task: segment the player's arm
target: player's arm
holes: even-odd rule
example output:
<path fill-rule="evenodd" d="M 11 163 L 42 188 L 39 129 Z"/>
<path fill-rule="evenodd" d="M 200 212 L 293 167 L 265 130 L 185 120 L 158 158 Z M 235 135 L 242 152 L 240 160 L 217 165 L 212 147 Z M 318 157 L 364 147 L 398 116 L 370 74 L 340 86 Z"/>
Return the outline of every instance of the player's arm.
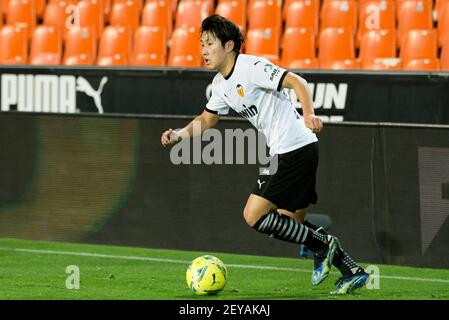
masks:
<path fill-rule="evenodd" d="M 292 89 L 294 90 L 301 103 L 305 123 L 308 128 L 312 130 L 312 132 L 317 133 L 322 130 L 323 126 L 321 119 L 315 116 L 313 105 L 312 95 L 310 91 L 306 80 L 299 76 L 289 71 L 284 78 L 282 83 L 282 87 Z"/>
<path fill-rule="evenodd" d="M 171 128 L 166 131 L 162 133 L 161 140 L 162 145 L 165 147 L 168 145 L 173 144 L 183 139 L 194 137 L 201 134 L 206 130 L 214 127 L 218 123 L 219 119 L 219 115 L 210 112 L 205 110 L 182 129 L 178 131 L 175 131 Z"/>

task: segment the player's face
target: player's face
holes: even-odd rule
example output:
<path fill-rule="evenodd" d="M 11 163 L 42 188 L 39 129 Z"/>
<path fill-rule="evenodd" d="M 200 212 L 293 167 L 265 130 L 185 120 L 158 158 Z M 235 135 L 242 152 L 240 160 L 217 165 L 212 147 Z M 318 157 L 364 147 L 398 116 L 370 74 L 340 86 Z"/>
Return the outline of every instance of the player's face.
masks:
<path fill-rule="evenodd" d="M 212 70 L 220 70 L 224 64 L 226 56 L 226 52 L 220 40 L 213 35 L 209 32 L 202 32 L 200 42 L 201 44 L 202 54 L 206 68 Z"/>

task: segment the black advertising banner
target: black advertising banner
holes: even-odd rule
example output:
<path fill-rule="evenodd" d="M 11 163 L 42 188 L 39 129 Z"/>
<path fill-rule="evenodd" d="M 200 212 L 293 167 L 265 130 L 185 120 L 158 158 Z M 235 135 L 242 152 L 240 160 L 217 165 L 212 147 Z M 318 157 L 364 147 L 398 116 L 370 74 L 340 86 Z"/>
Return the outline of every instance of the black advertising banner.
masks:
<path fill-rule="evenodd" d="M 0 71 L 0 111 L 5 112 L 17 111 L 40 112 L 73 113 L 153 114 L 176 115 L 196 115 L 202 111 L 211 94 L 211 82 L 215 73 L 200 69 L 187 69 L 97 68 L 79 68 L 59 67 L 55 68 L 33 67 L 24 68 L 14 67 L 3 67 Z M 423 73 L 333 72 L 306 71 L 297 73 L 308 81 L 313 97 L 316 114 L 329 122 L 351 121 L 444 124 L 449 124 L 449 73 Z M 297 99 L 291 94 L 292 102 Z M 230 116 L 238 116 L 235 112 Z"/>
<path fill-rule="evenodd" d="M 259 177 L 259 165 L 249 163 L 221 164 L 205 162 L 205 147 L 197 164 L 177 163 L 173 148 L 162 148 L 159 134 L 168 127 L 182 127 L 188 120 L 172 117 L 134 117 L 83 115 L 38 115 L 27 113 L 1 113 L 0 118 L 0 237 L 103 244 L 292 257 L 298 256 L 300 246 L 275 240 L 250 228 L 243 219 L 243 208 Z M 317 177 L 318 204 L 310 207 L 310 214 L 331 217 L 329 232 L 339 237 L 343 246 L 357 261 L 391 264 L 448 268 L 449 218 L 449 126 L 376 125 L 336 123 L 327 125 L 320 135 L 320 160 Z M 226 137 L 226 130 L 249 130 L 250 123 L 226 118 L 217 128 Z"/>

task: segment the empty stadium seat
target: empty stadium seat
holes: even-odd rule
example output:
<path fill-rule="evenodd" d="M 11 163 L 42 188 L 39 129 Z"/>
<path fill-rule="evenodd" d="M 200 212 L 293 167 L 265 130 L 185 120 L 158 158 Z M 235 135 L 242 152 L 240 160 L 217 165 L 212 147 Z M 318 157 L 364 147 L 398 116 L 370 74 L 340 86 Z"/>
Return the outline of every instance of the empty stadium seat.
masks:
<path fill-rule="evenodd" d="M 101 36 L 103 31 L 104 25 L 104 18 L 103 9 L 100 0 L 82 0 L 78 2 L 79 16 L 79 27 L 88 27 L 92 26 L 95 30 L 95 34 L 99 37 Z"/>
<path fill-rule="evenodd" d="M 358 29 L 356 42 L 356 46 L 359 47 L 363 37 L 365 33 L 371 30 L 379 30 L 388 29 L 392 30 L 396 29 L 396 2 L 392 0 L 360 0 L 359 5 L 359 25 Z"/>
<path fill-rule="evenodd" d="M 228 19 L 237 25 L 238 25 L 242 33 L 244 34 L 246 29 L 246 19 L 247 15 L 246 4 L 246 0 L 220 0 L 216 8 L 215 13 L 224 17 Z"/>
<path fill-rule="evenodd" d="M 445 41 L 449 36 L 449 3 L 448 1 L 446 5 L 441 9 L 440 14 L 440 18 L 438 22 L 438 43 L 440 47 L 442 46 Z"/>
<path fill-rule="evenodd" d="M 415 60 L 429 60 L 424 64 L 427 65 L 434 66 L 436 62 L 437 58 L 437 33 L 435 29 L 430 30 L 411 30 L 404 34 L 402 43 L 401 48 L 400 55 L 402 62 L 402 66 L 404 70 L 410 70 L 411 66 L 422 66 Z M 425 61 L 422 61 L 423 66 Z"/>
<path fill-rule="evenodd" d="M 355 58 L 355 51 L 354 38 L 352 34 L 352 29 L 347 27 L 345 28 L 327 28 L 320 31 L 319 40 L 319 56 L 320 68 L 327 69 L 356 69 L 360 68 L 360 64 Z"/>
<path fill-rule="evenodd" d="M 75 11 L 78 1 L 74 0 L 58 0 L 60 1 L 53 0 L 46 5 L 43 18 L 43 24 L 46 25 L 53 26 L 58 29 L 59 33 L 65 38 L 65 35 L 68 29 L 67 26 L 73 26 L 76 22 L 74 17 L 76 16 Z M 72 6 L 73 10 L 67 10 L 69 6 Z"/>
<path fill-rule="evenodd" d="M 279 64 L 279 58 L 280 40 L 279 29 L 275 28 L 272 29 L 268 28 L 259 28 L 255 29 L 249 29 L 247 35 L 245 50 L 247 54 L 263 56 L 275 64 Z"/>
<path fill-rule="evenodd" d="M 125 27 L 130 29 L 132 33 L 136 30 L 140 23 L 140 12 L 139 3 L 136 1 L 120 1 L 118 2 L 114 2 L 111 9 L 110 16 L 110 25 L 115 26 L 120 26 Z"/>
<path fill-rule="evenodd" d="M 264 28 L 268 28 L 272 29 L 276 28 L 280 30 L 282 26 L 282 10 L 281 1 L 271 0 L 254 0 L 249 3 L 248 8 L 248 23 L 249 21 L 248 29 Z"/>
<path fill-rule="evenodd" d="M 414 29 L 433 29 L 432 8 L 432 0 L 407 0 L 402 2 L 402 4 L 398 4 L 398 45 L 402 45 L 402 36 L 408 31 Z"/>
<path fill-rule="evenodd" d="M 141 26 L 135 31 L 133 49 L 130 60 L 130 64 L 134 66 L 165 66 L 166 62 L 167 48 L 166 33 L 165 29 L 158 27 Z"/>
<path fill-rule="evenodd" d="M 94 27 L 80 27 L 76 28 L 72 28 L 67 32 L 65 40 L 65 49 L 63 61 L 63 64 L 72 66 L 79 65 L 92 65 L 96 62 L 97 42 L 97 38 Z"/>
<path fill-rule="evenodd" d="M 171 38 L 173 25 L 173 16 L 170 1 L 166 0 L 147 0 L 143 9 L 142 16 L 142 25 L 147 26 L 155 27 L 159 27 L 165 29 L 167 38 Z"/>
<path fill-rule="evenodd" d="M 0 64 L 26 64 L 28 59 L 28 42 L 26 30 L 17 26 L 6 25 L 1 28 L 0 33 Z"/>
<path fill-rule="evenodd" d="M 131 51 L 131 36 L 130 29 L 125 27 L 121 27 L 107 26 L 104 30 L 99 43 L 97 62 L 97 65 L 102 66 L 124 66 L 128 65 L 129 61 L 129 55 Z"/>
<path fill-rule="evenodd" d="M 188 28 L 182 27 L 174 30 L 172 38 L 172 43 L 169 54 L 168 63 L 166 63 L 170 66 L 185 67 L 200 67 L 202 64 L 202 60 L 200 47 L 199 40 L 199 33 L 198 29 L 192 27 Z"/>
<path fill-rule="evenodd" d="M 30 63 L 34 65 L 57 65 L 61 63 L 62 49 L 62 42 L 61 35 L 58 29 L 54 26 L 50 26 L 40 25 L 35 30 L 32 39 L 31 46 L 30 59 Z"/>
<path fill-rule="evenodd" d="M 24 29 L 28 38 L 31 39 L 34 29 L 36 25 L 36 13 L 35 6 L 33 0 L 10 0 L 8 4 L 7 23 L 9 25 L 14 25 Z"/>
<path fill-rule="evenodd" d="M 178 5 L 178 9 L 176 15 L 176 21 L 175 28 L 185 27 L 189 27 L 200 28 L 202 21 L 212 13 L 214 9 L 210 1 L 194 0 L 181 0 Z"/>
<path fill-rule="evenodd" d="M 357 9 L 358 3 L 354 0 L 327 0 L 323 2 L 320 14 L 320 19 L 321 29 L 333 27 L 337 28 L 340 27 L 350 28 L 354 34 L 357 30 Z"/>
<path fill-rule="evenodd" d="M 401 68 L 399 59 L 396 58 L 396 33 L 394 29 L 386 29 L 382 30 L 372 30 L 365 32 L 361 43 L 360 54 L 361 65 L 362 69 L 375 70 L 400 70 Z"/>
<path fill-rule="evenodd" d="M 318 34 L 319 18 L 319 10 L 320 2 L 317 0 L 297 0 L 293 1 L 287 2 L 285 12 L 285 28 L 291 28 L 293 27 L 298 28 L 312 28 L 315 36 Z"/>
<path fill-rule="evenodd" d="M 281 65 L 286 68 L 300 69 L 301 68 L 318 68 L 319 66 L 318 59 L 316 58 L 315 47 L 315 36 L 312 28 L 287 28 L 285 31 L 282 42 L 282 48 Z"/>

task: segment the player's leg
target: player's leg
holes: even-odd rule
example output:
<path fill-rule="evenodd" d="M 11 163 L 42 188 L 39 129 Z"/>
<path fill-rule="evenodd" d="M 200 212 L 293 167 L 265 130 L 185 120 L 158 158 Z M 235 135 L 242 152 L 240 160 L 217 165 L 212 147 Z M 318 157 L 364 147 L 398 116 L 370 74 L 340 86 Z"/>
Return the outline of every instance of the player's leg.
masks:
<path fill-rule="evenodd" d="M 336 294 L 343 294 L 350 293 L 357 289 L 362 287 L 368 280 L 369 275 L 365 271 L 362 267 L 361 267 L 340 247 L 337 251 L 332 262 L 333 266 L 335 266 L 341 272 L 342 276 L 337 282 L 337 286 L 336 291 L 333 292 Z M 327 231 L 322 227 L 315 225 L 306 219 L 305 218 L 304 224 L 309 228 L 324 235 L 328 235 Z M 314 264 L 318 266 L 323 258 L 316 254 L 314 256 Z M 295 214 L 295 216 L 302 216 L 299 209 Z"/>
<path fill-rule="evenodd" d="M 338 240 L 334 237 L 318 233 L 299 223 L 289 215 L 281 214 L 276 210 L 276 205 L 264 198 L 254 194 L 251 194 L 248 200 L 243 213 L 246 222 L 252 227 L 259 232 L 267 234 L 274 238 L 281 240 L 304 245 L 315 253 L 326 256 L 326 260 L 323 264 L 319 275 L 320 279 L 324 280 L 330 271 L 332 259 L 339 246 Z"/>

